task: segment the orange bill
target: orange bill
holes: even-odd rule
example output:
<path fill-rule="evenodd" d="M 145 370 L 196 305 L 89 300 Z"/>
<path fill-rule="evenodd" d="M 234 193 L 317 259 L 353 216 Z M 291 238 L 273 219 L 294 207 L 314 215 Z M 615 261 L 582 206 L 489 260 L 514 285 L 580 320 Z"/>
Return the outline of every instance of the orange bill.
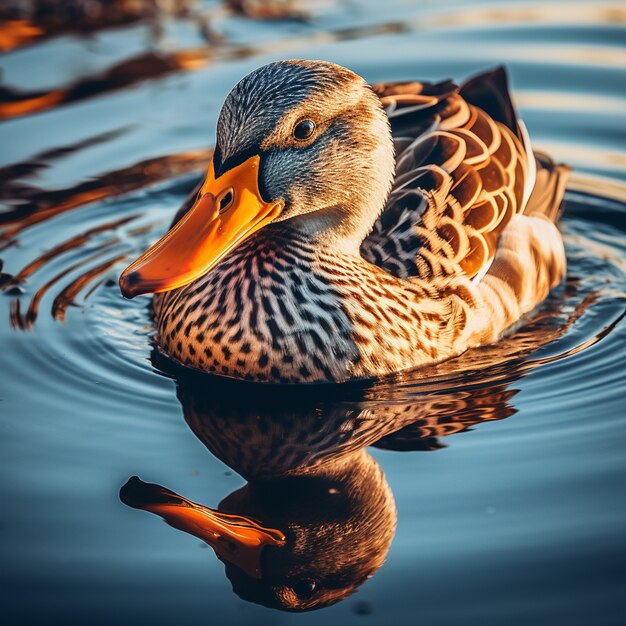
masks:
<path fill-rule="evenodd" d="M 159 515 L 170 525 L 193 535 L 210 545 L 221 560 L 238 567 L 247 574 L 255 578 L 261 578 L 260 558 L 263 548 L 269 545 L 281 547 L 287 542 L 282 531 L 264 527 L 253 519 L 243 516 L 228 514 L 194 503 L 159 485 L 146 483 L 135 476 L 129 479 L 120 492 L 120 497 L 123 503 L 134 508 L 145 510 Z"/>
<path fill-rule="evenodd" d="M 260 157 L 255 155 L 215 179 L 213 160 L 211 162 L 206 179 L 193 206 L 170 231 L 124 271 L 120 278 L 120 288 L 125 297 L 130 298 L 142 294 L 169 291 L 183 286 L 201 277 L 211 269 L 226 255 L 248 237 L 278 217 L 283 209 L 283 201 L 266 203 L 260 195 L 258 179 Z"/>

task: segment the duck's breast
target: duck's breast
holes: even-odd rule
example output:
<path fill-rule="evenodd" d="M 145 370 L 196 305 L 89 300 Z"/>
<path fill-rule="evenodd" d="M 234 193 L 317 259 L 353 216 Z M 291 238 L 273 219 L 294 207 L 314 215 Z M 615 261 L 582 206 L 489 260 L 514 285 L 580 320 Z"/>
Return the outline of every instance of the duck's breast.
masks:
<path fill-rule="evenodd" d="M 164 351 L 180 362 L 212 373 L 257 381 L 288 382 L 315 382 L 345 380 L 350 377 L 358 352 L 351 335 L 351 322 L 342 305 L 340 293 L 315 269 L 315 250 L 303 240 L 282 235 L 270 228 L 247 241 L 202 278 L 182 288 L 155 297 L 155 313 L 158 329 L 158 342 Z"/>

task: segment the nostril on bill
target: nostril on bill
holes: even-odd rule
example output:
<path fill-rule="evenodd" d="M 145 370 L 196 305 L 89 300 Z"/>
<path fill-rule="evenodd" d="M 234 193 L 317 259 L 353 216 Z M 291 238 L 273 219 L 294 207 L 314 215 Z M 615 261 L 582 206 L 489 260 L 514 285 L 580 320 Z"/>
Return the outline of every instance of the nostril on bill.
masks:
<path fill-rule="evenodd" d="M 233 199 L 233 194 L 232 190 L 228 190 L 222 197 L 219 202 L 219 212 L 222 213 L 228 209 L 232 203 Z"/>

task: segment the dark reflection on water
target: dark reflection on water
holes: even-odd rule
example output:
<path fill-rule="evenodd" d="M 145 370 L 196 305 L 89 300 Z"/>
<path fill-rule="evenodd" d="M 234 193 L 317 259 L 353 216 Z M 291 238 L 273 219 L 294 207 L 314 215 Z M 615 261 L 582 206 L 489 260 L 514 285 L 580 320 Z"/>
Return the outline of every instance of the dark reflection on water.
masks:
<path fill-rule="evenodd" d="M 133 478 L 124 485 L 119 496 L 128 505 L 160 514 L 168 523 L 202 539 L 215 548 L 237 595 L 244 599 L 270 607 L 293 611 L 318 609 L 345 599 L 382 567 L 394 535 L 397 515 L 393 495 L 380 466 L 366 451 L 367 445 L 399 450 L 434 450 L 442 445 L 437 438 L 466 429 L 480 422 L 503 419 L 516 411 L 508 402 L 517 392 L 508 388 L 511 379 L 522 374 L 510 371 L 507 383 L 488 383 L 468 394 L 469 387 L 413 395 L 391 383 L 357 384 L 290 388 L 226 381 L 173 366 L 155 351 L 154 358 L 161 368 L 173 368 L 179 399 L 187 425 L 210 452 L 246 479 L 248 483 L 222 499 L 218 511 L 239 515 L 278 530 L 286 537 L 285 545 L 243 545 L 236 536 L 226 538 L 215 529 L 212 509 L 201 507 L 209 516 L 187 522 L 188 504 L 173 493 Z M 249 560 L 259 563 L 260 570 L 250 571 Z M 231 549 L 225 551 L 221 545 L 228 540 Z M 167 508 L 159 505 L 165 500 L 171 505 Z"/>
<path fill-rule="evenodd" d="M 0 23 L 0 301 L 0 480 L 3 614 L 8 623 L 300 624 L 384 622 L 438 624 L 619 624 L 625 615 L 626 503 L 625 416 L 626 180 L 624 73 L 626 12 L 620 2 L 364 2 L 296 4 L 308 19 L 253 21 L 218 2 L 195 2 L 186 10 L 151 14 L 108 12 L 106 23 L 91 27 L 79 15 L 71 25 L 32 14 L 5 14 L 15 23 Z M 240 77 L 269 60 L 289 57 L 323 58 L 347 65 L 370 80 L 461 78 L 501 62 L 509 67 L 516 99 L 535 145 L 574 167 L 562 223 L 569 258 L 566 282 L 511 337 L 438 366 L 358 386 L 290 391 L 236 385 L 182 372 L 153 350 L 147 300 L 122 301 L 116 285 L 119 271 L 162 233 L 208 163 L 217 112 L 227 92 Z M 249 548 L 233 558 L 229 541 L 218 544 L 219 563 L 205 546 L 212 528 L 196 524 L 210 514 L 209 506 L 256 521 L 269 532 L 284 533 L 287 543 L 254 550 L 253 521 L 237 521 Z M 122 495 L 126 503 L 161 514 L 196 537 L 186 537 L 120 503 L 116 492 L 134 474 L 154 486 L 134 480 Z M 327 607 L 301 614 L 270 611 L 259 604 L 291 609 Z"/>

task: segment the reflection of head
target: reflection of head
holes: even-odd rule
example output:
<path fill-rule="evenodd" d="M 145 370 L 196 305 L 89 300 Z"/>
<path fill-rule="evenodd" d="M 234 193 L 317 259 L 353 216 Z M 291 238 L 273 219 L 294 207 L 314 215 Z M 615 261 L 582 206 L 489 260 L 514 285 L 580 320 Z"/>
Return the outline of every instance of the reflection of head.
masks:
<path fill-rule="evenodd" d="M 262 577 L 258 579 L 246 574 L 239 568 L 226 564 L 226 573 L 236 593 L 245 600 L 284 610 L 301 611 L 328 606 L 348 596 L 377 571 L 384 562 L 395 531 L 396 514 L 394 501 L 381 469 L 367 453 L 360 451 L 337 464 L 330 464 L 325 471 L 311 475 L 289 477 L 260 484 L 252 483 L 233 493 L 222 501 L 219 509 L 232 513 L 254 516 L 283 531 L 288 539 L 284 547 L 266 547 L 261 556 Z"/>

